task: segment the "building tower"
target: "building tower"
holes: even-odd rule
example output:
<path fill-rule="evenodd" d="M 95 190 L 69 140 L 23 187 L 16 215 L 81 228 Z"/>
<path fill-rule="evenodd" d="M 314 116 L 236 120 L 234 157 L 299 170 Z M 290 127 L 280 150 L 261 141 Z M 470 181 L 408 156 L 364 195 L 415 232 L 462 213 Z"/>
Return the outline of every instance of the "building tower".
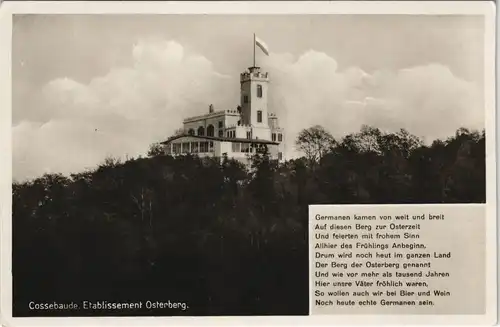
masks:
<path fill-rule="evenodd" d="M 267 46 L 254 35 L 254 52 L 253 65 L 240 74 L 240 105 L 234 110 L 215 110 L 214 106 L 210 104 L 208 112 L 202 115 L 187 117 L 183 122 L 183 133 L 173 136 L 163 143 L 165 147 L 165 153 L 172 155 L 194 154 L 201 157 L 213 157 L 222 158 L 226 156 L 238 160 L 246 165 L 251 163 L 251 154 L 267 149 L 269 155 L 273 160 L 284 161 L 284 149 L 285 142 L 284 129 L 280 127 L 277 115 L 268 109 L 269 83 L 269 77 L 267 72 L 261 72 L 261 68 L 255 64 L 255 49 L 257 45 L 266 55 L 270 55 Z"/>
<path fill-rule="evenodd" d="M 260 67 L 250 67 L 249 69 L 240 75 L 241 92 L 241 103 L 242 125 L 248 125 L 259 128 L 268 128 L 268 86 L 269 82 L 268 73 L 263 73 L 260 71 Z"/>

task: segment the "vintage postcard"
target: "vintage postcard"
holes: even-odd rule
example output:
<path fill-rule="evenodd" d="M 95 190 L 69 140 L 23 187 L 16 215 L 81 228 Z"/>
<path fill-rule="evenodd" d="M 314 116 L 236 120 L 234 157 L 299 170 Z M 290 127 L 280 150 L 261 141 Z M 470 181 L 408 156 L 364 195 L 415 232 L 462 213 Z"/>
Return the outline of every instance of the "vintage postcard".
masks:
<path fill-rule="evenodd" d="M 495 101 L 495 6 L 493 2 L 300 2 L 12 2 L 0 5 L 0 117 L 1 296 L 1 320 L 6 326 L 187 325 L 463 324 L 495 324 L 497 314 L 497 281 Z"/>

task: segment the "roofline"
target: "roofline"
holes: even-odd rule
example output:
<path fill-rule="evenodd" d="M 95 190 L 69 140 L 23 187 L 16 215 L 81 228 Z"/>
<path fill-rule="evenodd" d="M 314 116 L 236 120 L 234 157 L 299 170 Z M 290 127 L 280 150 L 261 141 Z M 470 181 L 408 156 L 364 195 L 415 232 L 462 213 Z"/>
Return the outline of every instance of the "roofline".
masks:
<path fill-rule="evenodd" d="M 183 137 L 192 137 L 196 138 L 216 141 L 229 142 L 252 143 L 266 144 L 279 145 L 279 144 L 280 143 L 267 140 L 259 139 L 255 139 L 233 138 L 221 137 L 209 136 L 191 135 L 189 134 L 180 134 L 182 135 L 177 135 L 170 138 L 165 141 L 159 143 L 161 144 L 165 144 L 170 143 L 170 142 Z"/>
<path fill-rule="evenodd" d="M 187 123 L 195 121 L 197 121 L 209 118 L 214 118 L 222 116 L 230 115 L 231 116 L 237 116 L 241 114 L 239 113 L 238 113 L 236 109 L 234 110 L 222 110 L 204 114 L 201 115 L 188 117 L 183 120 L 183 123 Z"/>

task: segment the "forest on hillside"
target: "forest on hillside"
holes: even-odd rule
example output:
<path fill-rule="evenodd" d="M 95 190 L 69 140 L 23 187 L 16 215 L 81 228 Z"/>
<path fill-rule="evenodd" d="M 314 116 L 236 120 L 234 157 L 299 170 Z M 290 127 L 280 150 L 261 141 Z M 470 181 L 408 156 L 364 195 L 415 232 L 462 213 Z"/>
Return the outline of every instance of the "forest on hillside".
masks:
<path fill-rule="evenodd" d="M 365 125 L 360 131 L 336 140 L 319 125 L 301 131 L 295 145 L 304 153 L 303 157 L 280 164 L 270 159 L 266 153 L 253 155 L 250 170 L 231 159 L 203 159 L 192 156 L 173 157 L 164 155 L 153 144 L 147 158 L 136 158 L 125 161 L 107 160 L 96 169 L 67 176 L 51 174 L 13 185 L 13 316 L 46 315 L 294 315 L 308 315 L 308 204 L 319 204 L 484 203 L 486 195 L 485 178 L 485 133 L 462 128 L 445 140 L 437 140 L 425 146 L 420 139 L 403 130 L 397 133 L 388 133 Z M 32 311 L 27 308 L 30 301 L 78 302 L 83 301 L 186 301 L 189 310 L 87 311 Z"/>

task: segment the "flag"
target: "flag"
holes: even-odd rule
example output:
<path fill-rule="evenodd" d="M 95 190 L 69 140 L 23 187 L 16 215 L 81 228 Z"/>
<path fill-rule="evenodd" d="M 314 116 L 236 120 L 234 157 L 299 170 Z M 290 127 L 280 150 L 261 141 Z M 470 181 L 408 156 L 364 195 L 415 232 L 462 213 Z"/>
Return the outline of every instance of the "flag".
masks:
<path fill-rule="evenodd" d="M 267 46 L 262 40 L 257 37 L 255 37 L 255 42 L 258 47 L 268 56 L 269 56 L 269 51 Z"/>

